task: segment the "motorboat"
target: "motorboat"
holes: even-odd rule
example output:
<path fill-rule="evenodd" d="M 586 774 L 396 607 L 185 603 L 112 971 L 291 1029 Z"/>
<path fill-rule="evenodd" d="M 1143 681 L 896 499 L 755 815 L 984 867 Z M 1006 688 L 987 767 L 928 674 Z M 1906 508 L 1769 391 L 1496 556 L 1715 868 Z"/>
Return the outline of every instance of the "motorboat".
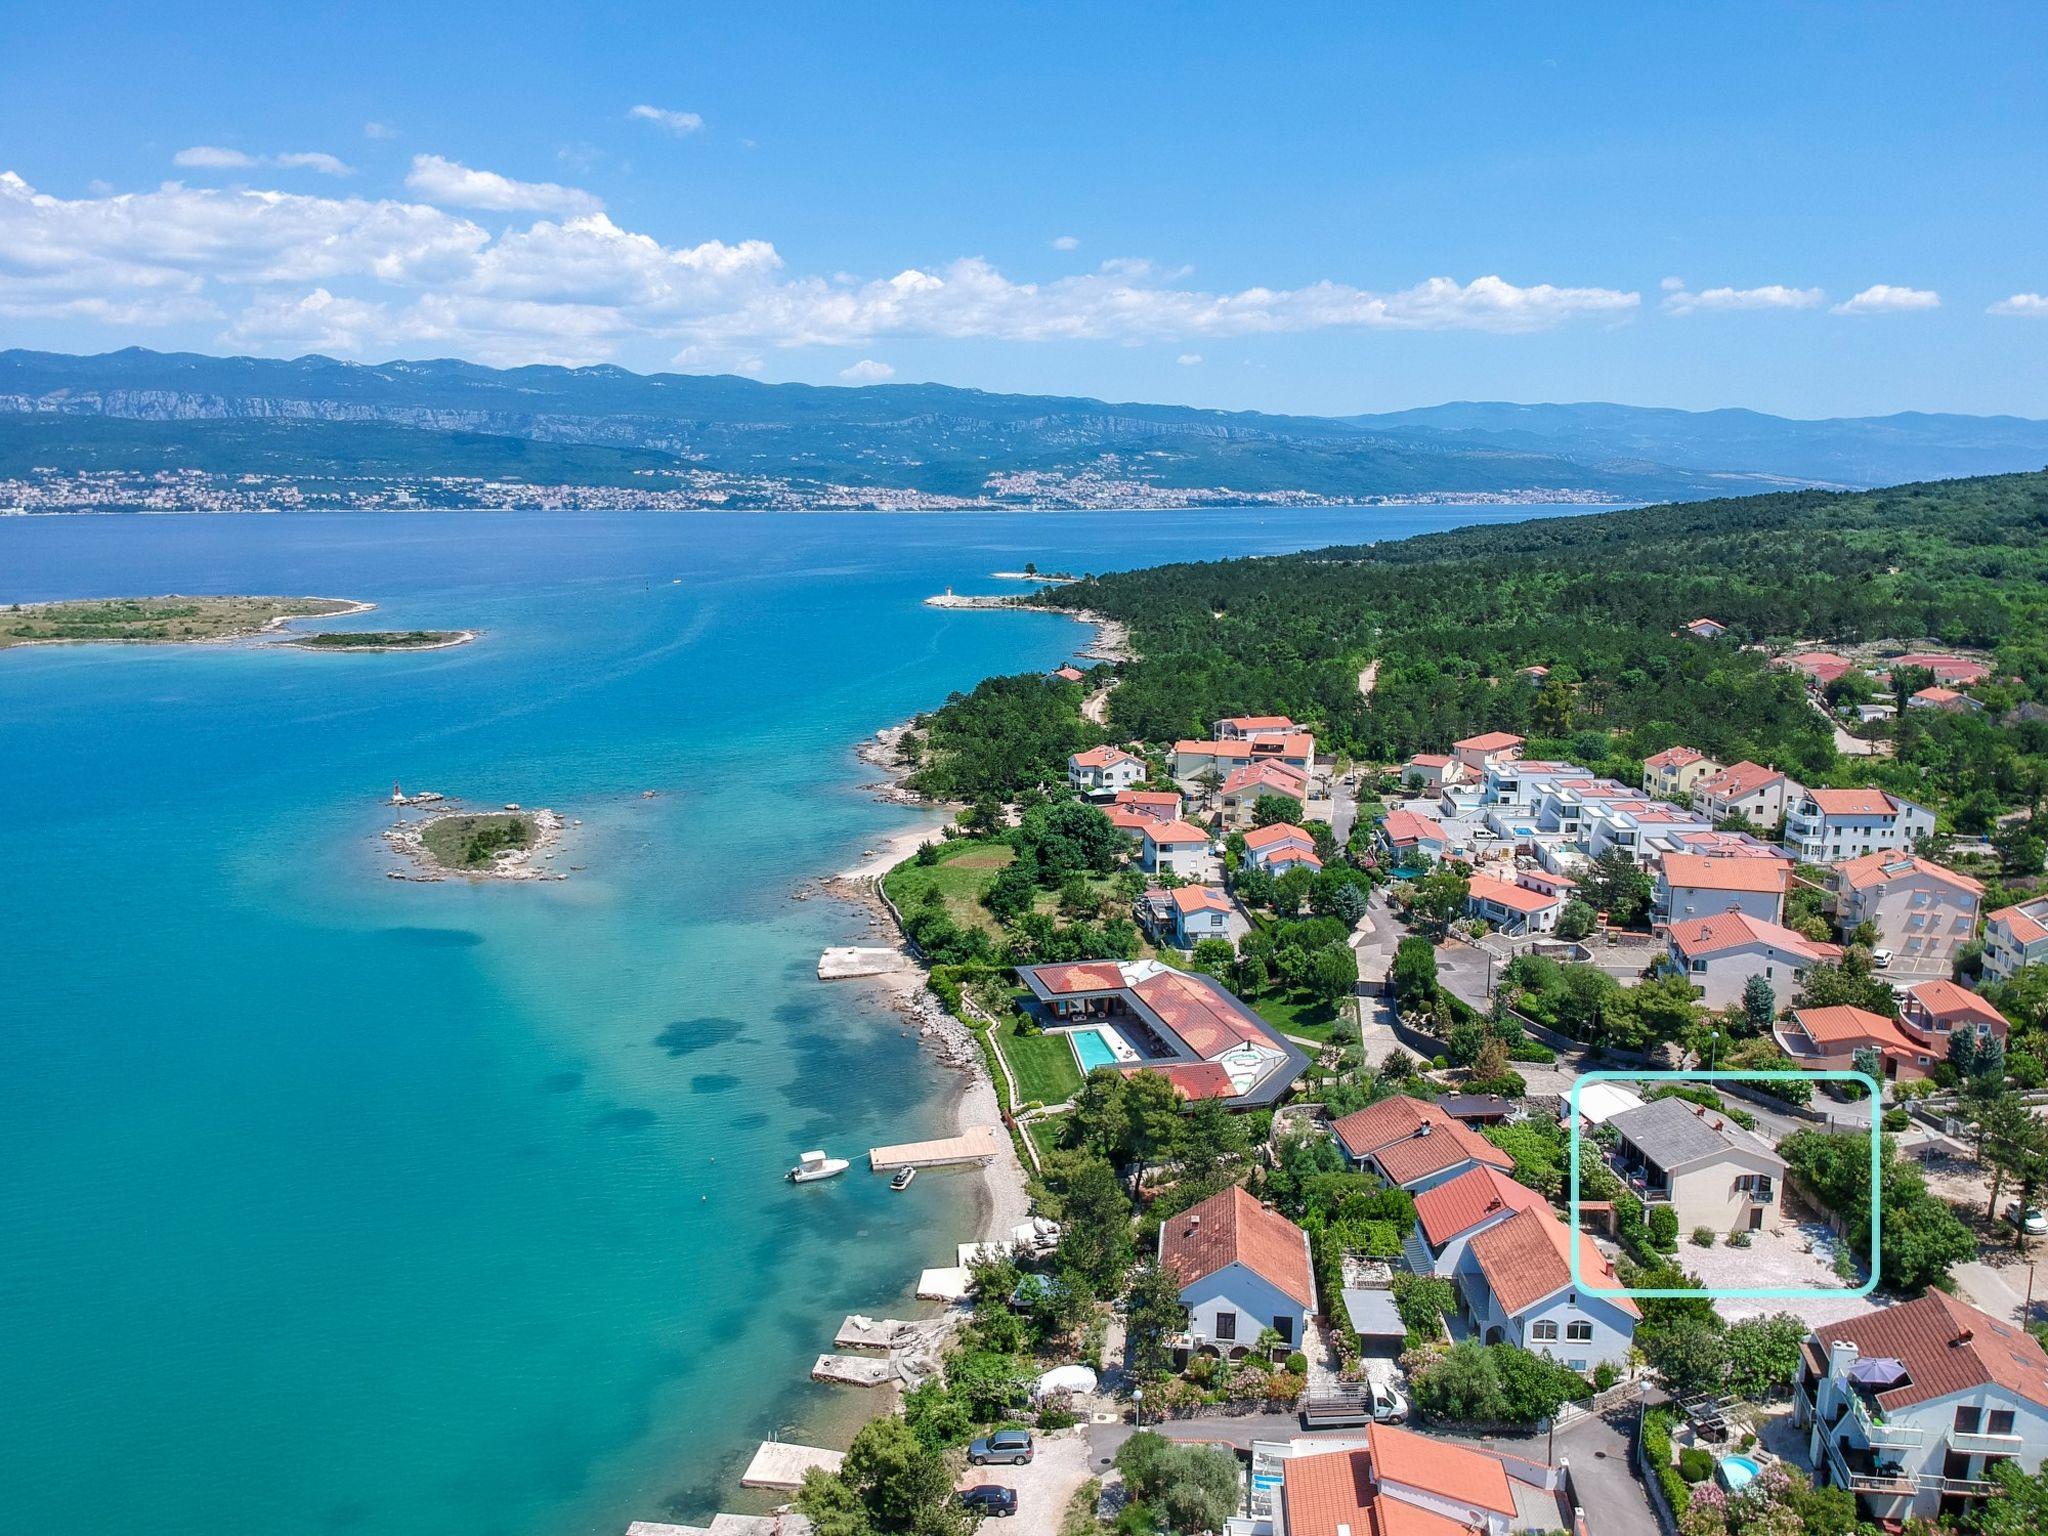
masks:
<path fill-rule="evenodd" d="M 917 1171 L 915 1167 L 904 1167 L 892 1177 L 889 1187 L 896 1192 L 907 1188 L 913 1180 Z"/>
<path fill-rule="evenodd" d="M 786 1178 L 797 1183 L 818 1181 L 839 1175 L 849 1167 L 849 1161 L 843 1158 L 828 1157 L 822 1149 L 802 1152 L 798 1165 L 787 1172 Z"/>

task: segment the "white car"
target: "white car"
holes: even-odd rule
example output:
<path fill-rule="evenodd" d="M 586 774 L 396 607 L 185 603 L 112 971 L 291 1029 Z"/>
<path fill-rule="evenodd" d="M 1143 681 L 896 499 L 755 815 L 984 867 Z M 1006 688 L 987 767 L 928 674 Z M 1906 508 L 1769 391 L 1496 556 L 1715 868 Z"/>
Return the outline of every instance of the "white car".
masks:
<path fill-rule="evenodd" d="M 2048 1235 L 2048 1217 L 2038 1207 L 2028 1207 L 2023 1210 L 2018 1202 L 2012 1202 L 2005 1210 L 2005 1220 L 2030 1236 Z"/>
<path fill-rule="evenodd" d="M 1888 969 L 1892 962 L 1894 957 L 1893 951 L 1887 948 L 1877 948 L 1872 951 L 1872 964 L 1877 969 Z"/>

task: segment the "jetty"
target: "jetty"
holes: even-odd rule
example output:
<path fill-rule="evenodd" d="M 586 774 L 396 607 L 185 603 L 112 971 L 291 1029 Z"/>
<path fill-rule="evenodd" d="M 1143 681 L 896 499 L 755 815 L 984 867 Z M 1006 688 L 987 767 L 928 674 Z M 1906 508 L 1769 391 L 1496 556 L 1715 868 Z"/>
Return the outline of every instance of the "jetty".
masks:
<path fill-rule="evenodd" d="M 763 1515 L 716 1514 L 708 1527 L 648 1521 L 634 1521 L 627 1527 L 626 1536 L 799 1536 L 810 1529 L 809 1521 L 799 1514 L 786 1511 Z"/>
<path fill-rule="evenodd" d="M 741 1485 L 748 1488 L 793 1489 L 801 1486 L 805 1473 L 814 1468 L 828 1472 L 838 1472 L 844 1460 L 844 1452 L 780 1441 L 761 1442 L 741 1479 Z"/>
<path fill-rule="evenodd" d="M 810 1374 L 812 1379 L 835 1384 L 863 1387 L 883 1386 L 897 1379 L 897 1370 L 892 1360 L 856 1355 L 826 1353 L 817 1357 Z"/>
<path fill-rule="evenodd" d="M 863 946 L 828 947 L 823 953 L 816 969 L 820 980 L 852 979 L 888 975 L 911 968 L 913 962 L 901 949 L 893 947 Z"/>
<path fill-rule="evenodd" d="M 834 1339 L 835 1348 L 885 1350 L 922 1345 L 946 1327 L 944 1320 L 919 1320 L 877 1319 L 854 1313 L 845 1319 Z"/>
<path fill-rule="evenodd" d="M 948 1266 L 926 1269 L 921 1272 L 915 1294 L 920 1299 L 957 1303 L 967 1298 L 971 1282 L 971 1272 L 964 1267 Z"/>
<path fill-rule="evenodd" d="M 970 1126 L 959 1135 L 926 1141 L 872 1148 L 869 1153 L 871 1171 L 890 1172 L 906 1167 L 919 1168 L 991 1163 L 999 1154 L 1004 1142 L 1004 1133 L 994 1125 Z"/>

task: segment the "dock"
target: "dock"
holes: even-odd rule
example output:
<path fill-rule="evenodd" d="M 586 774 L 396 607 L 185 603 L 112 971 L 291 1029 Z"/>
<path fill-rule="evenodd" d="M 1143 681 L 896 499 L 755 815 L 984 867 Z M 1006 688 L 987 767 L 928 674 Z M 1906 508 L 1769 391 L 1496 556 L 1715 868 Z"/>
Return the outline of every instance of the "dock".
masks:
<path fill-rule="evenodd" d="M 970 1164 L 987 1165 L 998 1156 L 1004 1143 L 1004 1133 L 994 1125 L 971 1126 L 960 1135 L 927 1141 L 872 1148 L 869 1154 L 871 1171 L 888 1172 L 908 1167 L 923 1168 Z"/>
<path fill-rule="evenodd" d="M 919 1299 L 932 1300 L 954 1303 L 966 1299 L 971 1282 L 970 1271 L 961 1267 L 941 1267 L 922 1270 L 915 1293 Z"/>
<path fill-rule="evenodd" d="M 844 1320 L 834 1339 L 835 1347 L 842 1350 L 851 1349 L 887 1350 L 922 1338 L 936 1326 L 932 1321 L 912 1321 L 893 1319 L 877 1319 L 854 1313 Z"/>
<path fill-rule="evenodd" d="M 902 950 L 892 947 L 852 946 L 827 947 L 816 968 L 820 980 L 856 979 L 894 974 L 911 968 L 914 964 Z"/>
<path fill-rule="evenodd" d="M 844 1452 L 779 1441 L 761 1442 L 741 1479 L 741 1485 L 748 1488 L 795 1489 L 801 1486 L 805 1473 L 814 1468 L 829 1472 L 838 1472 L 844 1460 Z"/>
<path fill-rule="evenodd" d="M 826 1353 L 817 1357 L 810 1374 L 812 1379 L 834 1384 L 864 1387 L 878 1387 L 894 1381 L 898 1375 L 892 1360 L 856 1355 Z"/>

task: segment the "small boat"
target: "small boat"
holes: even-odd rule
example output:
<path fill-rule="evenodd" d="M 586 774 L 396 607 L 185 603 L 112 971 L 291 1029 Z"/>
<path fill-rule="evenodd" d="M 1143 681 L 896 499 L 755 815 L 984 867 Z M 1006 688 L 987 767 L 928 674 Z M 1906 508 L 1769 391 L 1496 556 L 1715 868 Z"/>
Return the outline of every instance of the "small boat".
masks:
<path fill-rule="evenodd" d="M 844 1172 L 850 1166 L 847 1159 L 829 1157 L 821 1150 L 803 1152 L 797 1166 L 788 1171 L 785 1178 L 797 1183 L 817 1181 L 833 1177 Z"/>
<path fill-rule="evenodd" d="M 913 1180 L 917 1171 L 915 1167 L 904 1167 L 892 1177 L 889 1187 L 896 1192 L 907 1188 Z"/>

